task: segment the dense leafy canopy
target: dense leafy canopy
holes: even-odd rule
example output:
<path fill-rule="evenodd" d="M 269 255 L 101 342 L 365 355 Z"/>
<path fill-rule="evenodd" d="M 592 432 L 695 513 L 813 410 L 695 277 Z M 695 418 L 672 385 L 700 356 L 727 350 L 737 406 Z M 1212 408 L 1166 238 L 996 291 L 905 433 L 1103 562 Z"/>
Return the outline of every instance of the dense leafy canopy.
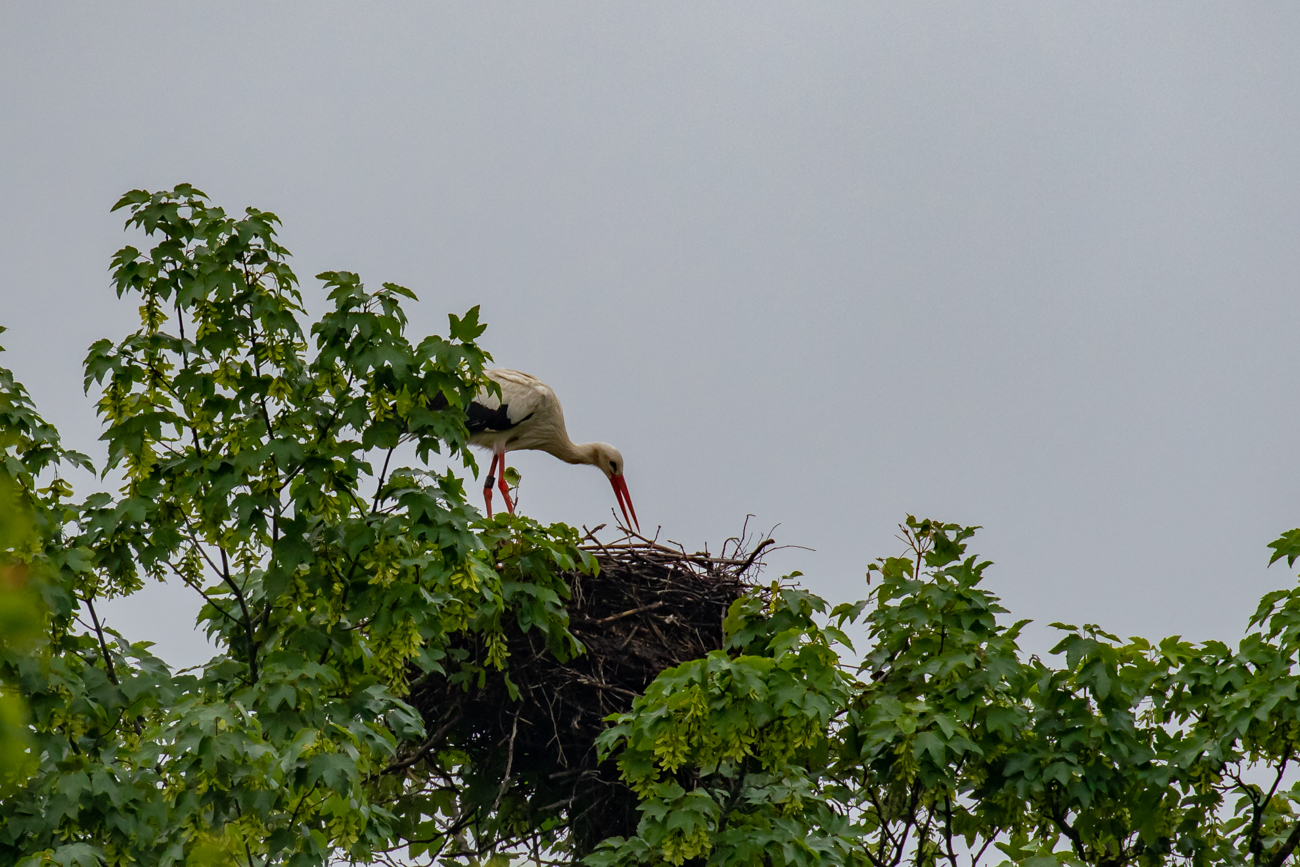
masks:
<path fill-rule="evenodd" d="M 909 518 L 902 529 L 910 551 L 871 566 L 872 591 L 866 600 L 826 611 L 826 603 L 800 590 L 774 586 L 766 604 L 747 598 L 732 609 L 729 650 L 666 672 L 604 736 L 644 803 L 640 834 L 631 840 L 612 840 L 592 859 L 596 864 L 675 863 L 706 856 L 710 864 L 912 864 L 1277 865 L 1292 863 L 1300 836 L 1300 786 L 1290 774 L 1300 737 L 1300 589 L 1266 595 L 1238 649 L 1215 642 L 1120 640 L 1096 627 L 1059 624 L 1062 667 L 1020 655 L 1015 641 L 1023 623 L 1004 624 L 998 599 L 981 586 L 987 565 L 965 550 L 974 529 Z M 840 628 L 861 619 L 870 639 L 860 666 L 844 665 L 836 649 L 849 645 Z"/>
<path fill-rule="evenodd" d="M 368 292 L 353 273 L 322 273 L 326 311 L 310 324 L 272 214 L 251 209 L 235 219 L 187 185 L 165 193 L 130 192 L 118 205 L 152 246 L 124 248 L 112 262 L 117 294 L 139 300 L 140 329 L 90 347 L 85 386 L 98 390 L 111 491 L 76 498 L 66 475 L 90 461 L 64 447 L 7 369 L 0 380 L 0 864 L 323 864 L 330 860 L 464 863 L 568 860 L 564 824 L 522 825 L 508 777 L 485 779 L 403 700 L 414 678 L 446 678 L 470 691 L 511 670 L 502 629 L 532 630 L 560 663 L 584 651 L 567 629 L 565 570 L 596 568 L 571 529 L 503 515 L 487 522 L 469 505 L 459 476 L 398 465 L 438 453 L 473 470 L 461 408 L 485 382 L 477 309 L 450 318 L 448 336 L 408 340 L 399 285 Z M 1291 771 L 1300 741 L 1300 588 L 1267 594 L 1238 646 L 1118 638 L 1093 625 L 1064 626 L 1052 662 L 1019 651 L 1019 629 L 983 584 L 988 564 L 967 551 L 974 529 L 908 517 L 904 553 L 871 564 L 867 599 L 833 607 L 787 578 L 740 599 L 727 616 L 725 648 L 665 672 L 606 731 L 599 744 L 642 802 L 638 835 L 608 840 L 586 859 L 592 864 L 877 865 L 915 864 L 1276 865 L 1293 862 L 1300 839 L 1300 790 Z M 182 582 L 203 600 L 199 618 L 216 651 L 207 665 L 179 672 L 102 622 L 96 603 L 137 592 L 149 580 Z M 1273 542 L 1274 561 L 1300 559 L 1300 529 Z"/>
<path fill-rule="evenodd" d="M 108 466 L 123 477 L 119 494 L 98 493 L 73 506 L 64 481 L 38 490 L 34 478 L 58 461 L 83 462 L 61 448 L 10 378 L 5 380 L 8 475 L 44 522 L 39 544 L 10 545 L 14 558 L 39 568 L 50 622 L 45 651 L 38 659 L 7 654 L 3 673 L 25 693 L 35 726 L 32 754 L 40 763 L 21 794 L 6 801 L 0 836 L 0 863 L 39 855 L 55 862 L 172 863 L 196 857 L 320 864 L 332 853 L 367 859 L 402 837 L 438 835 L 439 818 L 460 816 L 455 802 L 413 805 L 427 777 L 455 775 L 431 755 L 421 778 L 385 774 L 400 744 L 424 738 L 421 720 L 401 699 L 412 671 L 471 680 L 485 668 L 506 665 L 492 639 L 508 614 L 541 631 L 556 654 L 573 653 L 555 570 L 582 563 L 572 530 L 506 518 L 486 527 L 466 504 L 460 479 L 392 465 L 401 446 L 423 459 L 439 451 L 469 462 L 461 407 L 483 383 L 477 311 L 450 320 L 450 337 L 408 342 L 399 300 L 413 295 L 395 284 L 369 294 L 352 273 L 322 274 L 331 308 L 305 333 L 301 298 L 268 212 L 232 219 L 190 187 L 123 197 L 131 225 L 158 239 L 147 255 L 127 246 L 113 260 L 117 293 L 139 295 L 142 328 L 118 342 L 96 342 L 86 360 L 86 385 L 101 387 Z M 203 598 L 200 622 L 220 652 L 197 671 L 173 672 L 143 644 L 129 644 L 98 619 L 96 601 L 134 593 L 147 579 L 182 581 Z M 449 658 L 450 638 L 468 630 L 487 637 L 485 659 Z"/>

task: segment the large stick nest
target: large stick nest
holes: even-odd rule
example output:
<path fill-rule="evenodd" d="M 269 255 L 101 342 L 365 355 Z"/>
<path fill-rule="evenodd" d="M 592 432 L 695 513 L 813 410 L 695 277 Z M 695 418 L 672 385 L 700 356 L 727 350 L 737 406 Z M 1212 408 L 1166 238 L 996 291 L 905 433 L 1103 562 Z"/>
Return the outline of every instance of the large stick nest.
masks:
<path fill-rule="evenodd" d="M 507 631 L 510 676 L 520 695 L 515 702 L 501 674 L 489 674 L 481 688 L 466 689 L 443 678 L 425 678 L 415 684 L 409 701 L 422 713 L 428 731 L 445 737 L 444 745 L 469 754 L 461 803 L 479 804 L 480 816 L 508 809 L 516 812 L 514 827 L 537 829 L 553 819 L 568 828 L 568 847 L 575 860 L 610 835 L 634 835 L 638 823 L 637 800 L 621 781 L 613 761 L 599 762 L 594 742 L 607 725 L 606 716 L 629 710 L 634 699 L 664 670 L 723 647 L 723 620 L 732 602 L 755 587 L 747 577 L 761 569 L 760 557 L 770 540 L 746 552 L 743 538 L 730 540 L 720 555 L 691 554 L 633 534 L 604 545 L 589 533 L 586 548 L 600 562 L 599 576 L 567 572 L 569 627 L 586 651 L 563 664 L 550 654 L 535 633 L 525 633 L 512 624 Z"/>

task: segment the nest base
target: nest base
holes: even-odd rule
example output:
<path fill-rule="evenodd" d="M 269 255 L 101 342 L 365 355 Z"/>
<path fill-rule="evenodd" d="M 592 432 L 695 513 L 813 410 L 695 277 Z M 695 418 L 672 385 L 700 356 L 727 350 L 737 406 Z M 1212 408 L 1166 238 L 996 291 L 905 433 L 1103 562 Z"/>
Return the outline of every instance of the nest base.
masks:
<path fill-rule="evenodd" d="M 601 563 L 598 577 L 568 572 L 570 629 L 586 652 L 563 664 L 550 655 L 539 639 L 513 625 L 506 631 L 510 677 L 519 692 L 518 702 L 512 698 L 503 675 L 493 672 L 481 688 L 466 690 L 441 678 L 426 678 L 414 685 L 409 700 L 422 714 L 428 731 L 445 733 L 446 745 L 470 754 L 464 795 L 494 809 L 502 804 L 502 780 L 507 776 L 512 805 L 526 804 L 520 824 L 537 829 L 552 815 L 568 827 L 568 848 L 575 861 L 606 837 L 634 835 L 638 822 L 637 799 L 621 781 L 614 762 L 599 763 L 594 743 L 610 714 L 629 711 L 632 701 L 664 670 L 723 647 L 722 623 L 731 603 L 754 587 L 746 578 L 767 542 L 745 557 L 738 547 L 731 558 L 681 552 L 637 536 L 615 543 L 601 544 L 594 541 L 586 548 Z"/>

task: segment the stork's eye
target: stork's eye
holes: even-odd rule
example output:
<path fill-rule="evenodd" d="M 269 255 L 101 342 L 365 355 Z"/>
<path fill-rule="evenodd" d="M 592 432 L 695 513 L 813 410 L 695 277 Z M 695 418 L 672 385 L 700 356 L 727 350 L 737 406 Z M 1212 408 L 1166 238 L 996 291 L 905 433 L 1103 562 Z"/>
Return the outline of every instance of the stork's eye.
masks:
<path fill-rule="evenodd" d="M 613 472 L 616 473 L 618 472 L 618 466 L 616 462 L 611 461 L 610 465 Z"/>

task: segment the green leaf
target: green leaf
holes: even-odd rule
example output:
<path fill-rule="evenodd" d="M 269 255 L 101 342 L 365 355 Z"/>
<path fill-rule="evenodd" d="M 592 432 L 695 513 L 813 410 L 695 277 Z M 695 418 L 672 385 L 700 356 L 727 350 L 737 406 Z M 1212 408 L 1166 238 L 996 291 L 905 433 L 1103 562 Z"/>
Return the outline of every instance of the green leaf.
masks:
<path fill-rule="evenodd" d="M 459 340 L 465 342 L 475 341 L 486 329 L 486 324 L 479 324 L 479 306 L 475 305 L 467 312 L 463 318 L 459 318 L 453 314 L 449 314 L 449 320 L 450 326 L 449 335 L 452 340 Z"/>

